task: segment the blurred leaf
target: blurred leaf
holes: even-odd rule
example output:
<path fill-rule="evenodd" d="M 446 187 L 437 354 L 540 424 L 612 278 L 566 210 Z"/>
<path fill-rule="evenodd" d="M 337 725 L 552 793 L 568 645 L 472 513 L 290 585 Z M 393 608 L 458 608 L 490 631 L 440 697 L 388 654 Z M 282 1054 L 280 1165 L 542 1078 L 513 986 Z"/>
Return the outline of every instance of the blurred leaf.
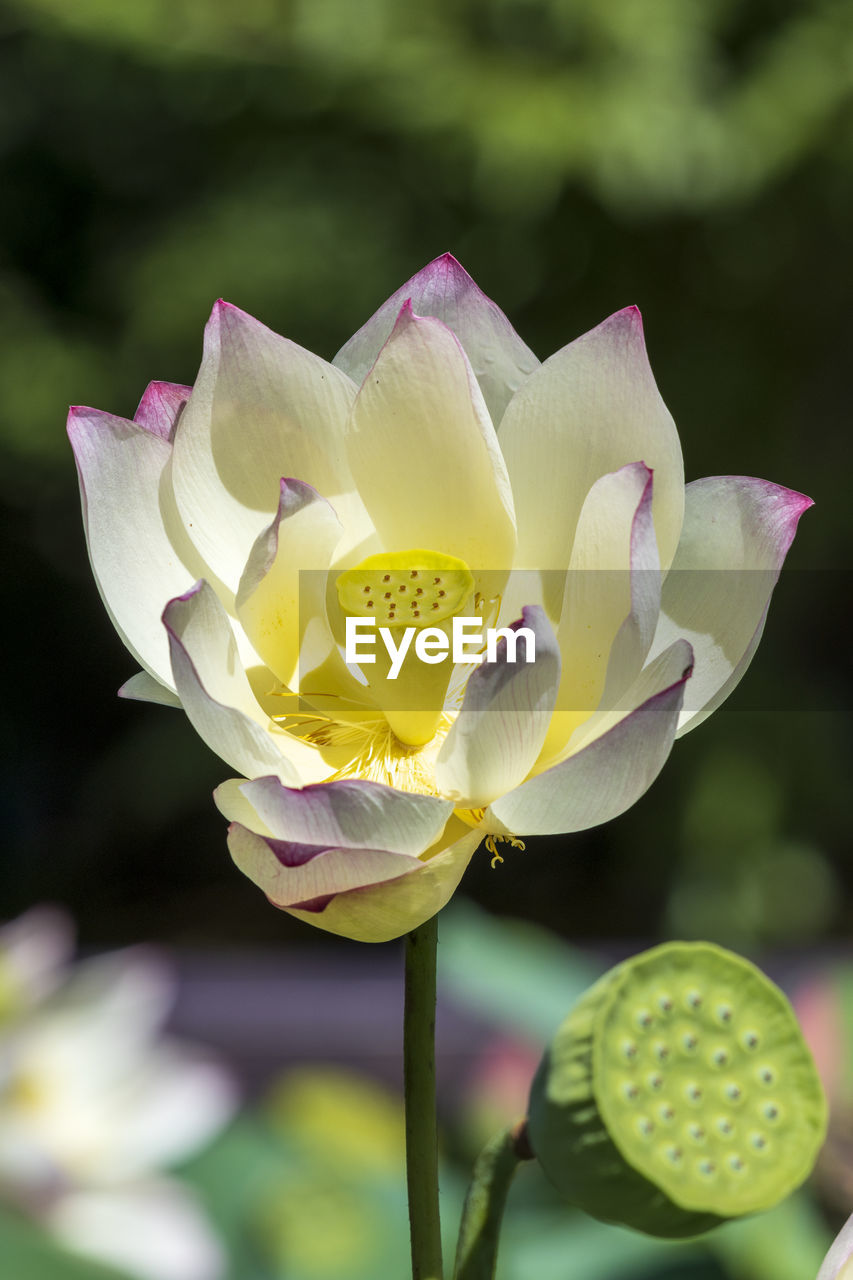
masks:
<path fill-rule="evenodd" d="M 790 840 L 784 836 L 784 799 L 781 776 L 771 771 L 769 764 L 732 746 L 707 756 L 693 782 L 685 808 L 682 858 L 668 906 L 668 932 L 688 938 L 711 937 L 733 947 L 747 948 L 752 944 L 806 939 L 819 935 L 830 921 L 837 901 L 837 884 L 830 865 L 821 850 L 809 843 Z"/>
<path fill-rule="evenodd" d="M 782 6 L 767 12 L 761 40 L 754 41 L 736 6 L 712 0 L 557 0 L 472 0 L 452 5 L 433 0 L 412 8 L 381 0 L 353 7 L 344 0 L 247 0 L 236 8 L 226 0 L 138 0 L 127 6 L 104 0 L 15 0 L 22 20 L 96 41 L 114 42 L 168 63 L 204 56 L 306 69 L 352 99 L 347 105 L 370 124 L 390 123 L 405 134 L 454 132 L 472 148 L 481 200 L 536 213 L 549 206 L 566 176 L 578 176 L 613 204 L 701 207 L 744 197 L 775 178 L 817 142 L 851 94 L 848 60 L 853 32 L 851 7 L 823 0 L 802 11 Z"/>
<path fill-rule="evenodd" d="M 522 922 L 496 919 L 471 905 L 456 901 L 442 913 L 439 930 L 438 971 L 441 988 L 460 1002 L 464 1002 L 504 1028 L 531 1036 L 535 1041 L 547 1042 L 576 1000 L 605 968 L 544 930 Z"/>
<path fill-rule="evenodd" d="M 400 1178 L 405 1174 L 405 1139 L 403 1115 L 400 1101 L 371 1082 L 339 1068 L 318 1064 L 305 1070 L 289 1072 L 272 1091 L 267 1104 L 268 1113 L 277 1131 L 290 1142 L 306 1147 L 315 1161 L 330 1162 L 340 1174 L 359 1177 Z"/>
<path fill-rule="evenodd" d="M 248 1112 L 243 1112 L 221 1137 L 181 1170 L 182 1175 L 199 1192 L 210 1218 L 225 1243 L 229 1264 L 226 1280 L 271 1280 L 275 1273 L 263 1258 L 253 1237 L 254 1221 L 258 1207 L 287 1166 L 287 1160 L 278 1143 L 260 1121 Z"/>
<path fill-rule="evenodd" d="M 692 1265 L 702 1265 L 704 1254 L 701 1246 L 673 1244 L 593 1221 L 568 1208 L 561 1215 L 553 1212 L 509 1214 L 502 1240 L 496 1280 L 563 1280 L 571 1276 L 583 1280 L 627 1280 L 647 1276 L 658 1276 L 669 1264 L 677 1268 L 677 1274 L 687 1280 L 692 1274 Z"/>
<path fill-rule="evenodd" d="M 807 1280 L 816 1275 L 832 1238 L 815 1206 L 805 1193 L 797 1193 L 772 1211 L 727 1224 L 707 1236 L 708 1248 L 724 1261 L 732 1280 Z"/>

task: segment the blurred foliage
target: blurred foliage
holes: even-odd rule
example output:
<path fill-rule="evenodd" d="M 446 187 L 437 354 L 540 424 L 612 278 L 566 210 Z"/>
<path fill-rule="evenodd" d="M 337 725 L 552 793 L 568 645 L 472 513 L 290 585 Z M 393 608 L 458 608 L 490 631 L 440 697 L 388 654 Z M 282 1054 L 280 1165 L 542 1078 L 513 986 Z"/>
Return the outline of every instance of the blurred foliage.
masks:
<path fill-rule="evenodd" d="M 845 3 L 739 5 L 730 0 L 530 0 L 438 0 L 412 7 L 376 0 L 355 7 L 343 0 L 249 0 L 237 9 L 226 0 L 138 0 L 118 7 L 105 0 L 19 0 L 14 9 L 28 25 L 119 45 L 162 63 L 200 56 L 281 66 L 288 74 L 310 75 L 314 83 L 302 109 L 308 114 L 348 98 L 362 122 L 383 126 L 391 118 L 401 131 L 420 136 L 451 130 L 471 149 L 476 191 L 485 203 L 498 199 L 536 212 L 551 202 L 565 178 L 578 175 L 609 202 L 631 205 L 705 207 L 753 193 L 807 152 L 850 93 L 850 50 L 853 16 Z"/>
<path fill-rule="evenodd" d="M 69 399 L 130 416 L 149 378 L 193 382 L 211 302 L 223 295 L 309 348 L 329 357 L 391 291 L 435 254 L 452 249 L 542 357 L 632 300 L 643 306 L 653 368 L 681 431 L 688 474 L 761 474 L 815 496 L 783 579 L 756 662 L 729 704 L 677 747 L 661 779 L 637 807 L 607 828 L 567 839 L 535 842 L 496 871 L 475 858 L 465 889 L 495 911 L 513 910 L 570 936 L 653 939 L 669 928 L 743 944 L 815 939 L 853 927 L 853 888 L 845 791 L 851 770 L 849 661 L 841 643 L 850 595 L 847 492 L 853 136 L 853 8 L 840 0 L 430 0 L 413 7 L 382 0 L 131 0 L 0 0 L 0 523 L 7 548 L 1 589 L 10 611 L 0 741 L 10 761 L 0 904 L 6 917 L 46 896 L 69 904 L 93 944 L 157 935 L 175 941 L 336 945 L 276 912 L 231 867 L 209 792 L 227 773 L 177 715 L 111 698 L 133 667 L 102 611 L 86 563 L 73 470 L 61 424 Z"/>
<path fill-rule="evenodd" d="M 223 1241 L 229 1265 L 223 1280 L 371 1280 L 404 1275 L 409 1264 L 402 1107 L 399 1096 L 354 1071 L 322 1064 L 305 1064 L 285 1070 L 217 1139 L 176 1171 L 199 1196 Z M 495 1060 L 514 1042 L 533 1049 L 524 1095 L 542 1049 L 577 997 L 603 965 L 530 924 L 496 919 L 470 906 L 456 904 L 442 917 L 439 1019 L 448 1001 L 475 1018 L 488 1020 L 504 1037 L 504 1048 L 489 1047 L 471 1069 L 455 1107 L 443 1106 L 441 1200 L 447 1252 L 451 1257 L 467 1177 L 479 1146 L 518 1117 L 518 1101 L 493 1090 Z M 592 1280 L 803 1280 L 814 1275 L 830 1240 L 815 1181 L 771 1212 L 736 1221 L 691 1242 L 665 1242 L 593 1221 L 565 1204 L 532 1161 L 521 1167 L 511 1188 L 496 1280 L 563 1280 L 570 1275 Z M 120 1280 L 119 1274 L 59 1251 L 39 1230 L 3 1209 L 0 1213 L 0 1254 L 13 1280 Z M 793 993 L 806 1033 L 813 1039 L 821 1068 L 830 1078 L 848 1064 L 853 1043 L 853 1021 L 827 1014 L 812 985 L 810 992 Z M 491 1091 L 490 1130 L 473 1131 L 469 1116 Z M 849 964 L 821 979 L 823 994 L 851 981 Z M 439 1101 L 456 1060 L 439 1060 Z M 221 1017 L 226 1023 L 231 1013 L 228 994 L 223 989 Z M 842 1172 L 853 1169 L 853 1157 L 847 1152 Z"/>
<path fill-rule="evenodd" d="M 365 1277 L 405 1274 L 407 1251 L 402 1115 L 399 1101 L 375 1084 L 352 1073 L 319 1065 L 290 1071 L 277 1082 L 254 1117 L 247 1116 L 185 1171 L 205 1197 L 214 1220 L 225 1223 L 236 1280 L 360 1280 Z M 593 1221 L 564 1204 L 533 1163 L 521 1168 L 512 1187 L 498 1264 L 497 1280 L 560 1280 L 575 1275 L 600 1280 L 798 1280 L 815 1274 L 831 1237 L 810 1188 L 770 1212 L 735 1222 L 690 1243 L 665 1242 Z M 488 1020 L 525 1043 L 538 1042 L 538 1054 L 600 965 L 533 926 L 498 920 L 459 904 L 445 913 L 442 926 L 440 995 Z M 461 1208 L 462 1190 L 476 1150 L 492 1133 L 472 1134 L 466 1116 L 483 1089 L 489 1063 L 484 1060 L 469 1079 L 462 1108 L 446 1117 L 443 1137 L 442 1214 L 450 1252 Z M 514 1108 L 492 1116 L 496 1131 L 518 1117 Z"/>

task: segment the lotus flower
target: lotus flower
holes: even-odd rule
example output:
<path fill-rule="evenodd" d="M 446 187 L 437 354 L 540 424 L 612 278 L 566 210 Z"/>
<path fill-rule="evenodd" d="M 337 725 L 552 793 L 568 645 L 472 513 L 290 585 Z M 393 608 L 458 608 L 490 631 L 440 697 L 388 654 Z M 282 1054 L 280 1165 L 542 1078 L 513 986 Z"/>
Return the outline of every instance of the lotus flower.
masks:
<path fill-rule="evenodd" d="M 196 385 L 150 384 L 132 421 L 78 406 L 69 418 L 93 572 L 113 622 L 143 669 L 120 690 L 122 696 L 182 706 L 201 738 L 239 774 L 216 791 L 233 858 L 275 905 L 325 930 L 372 942 L 399 936 L 441 909 L 482 840 L 493 860 L 524 835 L 576 832 L 607 821 L 634 804 L 657 776 L 676 737 L 716 709 L 740 679 L 759 641 L 772 589 L 808 498 L 760 479 L 721 476 L 684 484 L 679 436 L 652 378 L 637 309 L 621 310 L 541 364 L 452 256 L 445 254 L 404 284 L 328 364 L 222 300 L 212 310 Z M 346 619 L 365 618 L 376 609 L 395 635 L 404 622 L 442 634 L 463 614 L 504 631 L 489 661 L 463 666 L 406 656 L 395 683 L 380 651 L 373 666 L 345 661 Z M 386 603 L 386 585 L 402 593 L 408 609 Z"/>

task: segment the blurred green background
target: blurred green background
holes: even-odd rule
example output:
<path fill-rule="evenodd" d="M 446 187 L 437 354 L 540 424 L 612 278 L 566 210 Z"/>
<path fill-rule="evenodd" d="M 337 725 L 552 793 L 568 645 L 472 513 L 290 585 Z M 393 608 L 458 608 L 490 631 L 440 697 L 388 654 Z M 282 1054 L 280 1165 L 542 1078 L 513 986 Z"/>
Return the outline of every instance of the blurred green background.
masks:
<path fill-rule="evenodd" d="M 642 307 L 653 368 L 681 431 L 688 475 L 754 473 L 809 493 L 818 505 L 804 520 L 754 665 L 727 707 L 679 744 L 656 787 L 623 819 L 585 835 L 533 842 L 494 871 L 477 856 L 462 889 L 488 909 L 539 922 L 576 941 L 703 935 L 753 952 L 847 938 L 853 916 L 849 807 L 849 362 L 853 265 L 853 5 L 822 0 L 429 0 L 407 7 L 390 0 L 18 0 L 0 8 L 0 433 L 6 662 L 1 711 L 6 797 L 0 916 L 49 898 L 72 909 L 88 947 L 152 938 L 182 945 L 290 944 L 345 947 L 275 911 L 231 866 L 210 790 L 227 775 L 177 712 L 115 700 L 114 692 L 134 668 L 103 612 L 87 566 L 74 470 L 63 427 L 67 403 L 87 403 L 130 417 L 149 378 L 193 382 L 209 307 L 220 294 L 327 358 L 401 282 L 439 252 L 452 250 L 542 358 L 628 302 Z"/>

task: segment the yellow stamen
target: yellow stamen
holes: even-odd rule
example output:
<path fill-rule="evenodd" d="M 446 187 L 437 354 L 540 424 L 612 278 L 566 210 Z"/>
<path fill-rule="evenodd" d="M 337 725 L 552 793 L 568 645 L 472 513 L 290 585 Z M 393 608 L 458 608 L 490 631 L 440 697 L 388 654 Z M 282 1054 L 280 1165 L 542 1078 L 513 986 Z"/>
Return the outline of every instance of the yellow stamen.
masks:
<path fill-rule="evenodd" d="M 349 759 L 327 780 L 331 781 L 353 778 L 365 779 L 413 793 L 438 796 L 434 775 L 434 761 L 439 747 L 450 727 L 451 718 L 443 715 L 428 751 L 402 743 L 384 718 L 374 718 L 353 725 L 326 719 L 306 733 L 303 740 L 322 749 L 350 748 Z"/>
<path fill-rule="evenodd" d="M 504 859 L 498 852 L 496 847 L 497 843 L 509 843 L 511 847 L 524 851 L 526 847 L 525 843 L 517 837 L 509 835 L 491 834 L 486 837 L 485 844 L 486 850 L 492 855 L 491 862 L 491 867 L 494 869 L 498 863 L 503 863 Z"/>

